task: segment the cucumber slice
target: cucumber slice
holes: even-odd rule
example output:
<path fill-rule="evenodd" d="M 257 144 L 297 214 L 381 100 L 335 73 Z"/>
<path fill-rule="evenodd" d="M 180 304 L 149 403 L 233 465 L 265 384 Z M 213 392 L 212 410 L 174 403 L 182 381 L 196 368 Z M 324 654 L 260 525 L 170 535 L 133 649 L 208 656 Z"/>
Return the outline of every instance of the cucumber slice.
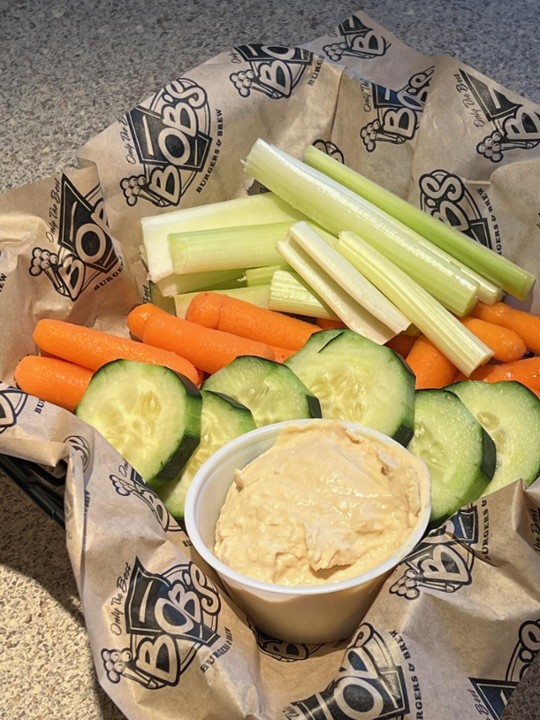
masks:
<path fill-rule="evenodd" d="M 177 519 L 182 519 L 184 515 L 184 507 L 186 494 L 194 476 L 203 463 L 217 450 L 234 438 L 256 428 L 255 422 L 251 411 L 245 406 L 231 398 L 216 392 L 202 389 L 201 430 L 201 441 L 179 476 L 158 491 L 160 497 L 168 511 Z"/>
<path fill-rule="evenodd" d="M 519 479 L 529 485 L 540 476 L 540 399 L 531 391 L 519 382 L 513 381 L 503 381 L 492 383 L 468 380 L 451 384 L 446 388 L 458 396 L 493 439 L 497 453 L 496 469 L 493 478 L 482 495 L 487 495 Z"/>
<path fill-rule="evenodd" d="M 424 461 L 430 470 L 432 481 L 432 501 L 431 524 L 436 524 L 453 514 L 463 506 L 479 498 L 495 473 L 496 451 L 494 442 L 456 394 L 440 389 L 421 389 L 415 393 L 415 409 L 414 434 L 408 446 L 410 452 Z"/>
<path fill-rule="evenodd" d="M 336 329 L 321 330 L 311 335 L 301 349 L 297 351 L 293 355 L 297 355 L 301 352 L 305 351 L 304 354 L 312 354 L 321 350 L 324 346 L 328 344 L 330 340 L 339 336 L 343 333 L 344 328 L 334 328 Z"/>
<path fill-rule="evenodd" d="M 168 368 L 129 360 L 116 360 L 105 365 L 94 374 L 83 397 L 75 411 L 76 415 L 100 432 L 105 438 L 135 469 L 148 484 L 155 488 L 176 477 L 199 443 L 200 433 L 201 393 L 191 381 Z"/>
<path fill-rule="evenodd" d="M 235 358 L 232 362 L 206 379 L 202 389 L 221 393 L 233 398 L 251 410 L 257 427 L 289 419 L 321 417 L 321 410 L 319 400 L 303 383 L 290 368 L 283 364 L 270 360 L 248 355 Z"/>
<path fill-rule="evenodd" d="M 316 332 L 301 349 L 287 359 L 286 363 L 305 384 L 320 400 L 324 417 L 340 419 L 360 423 L 384 433 L 405 446 L 413 436 L 415 377 L 399 355 L 388 347 L 376 343 L 348 329 Z"/>

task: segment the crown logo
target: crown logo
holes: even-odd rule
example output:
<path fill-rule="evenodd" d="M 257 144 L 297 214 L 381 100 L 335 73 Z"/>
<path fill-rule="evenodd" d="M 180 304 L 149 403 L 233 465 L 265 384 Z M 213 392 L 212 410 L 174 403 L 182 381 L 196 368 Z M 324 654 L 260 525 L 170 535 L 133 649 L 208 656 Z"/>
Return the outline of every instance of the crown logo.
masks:
<path fill-rule="evenodd" d="M 429 87 L 434 68 L 430 67 L 424 71 L 417 73 L 411 77 L 405 86 L 399 90 L 393 90 L 377 85 L 372 85 L 372 95 L 373 107 L 376 111 L 377 117 L 362 128 L 360 132 L 360 136 L 365 147 L 368 152 L 373 152 L 379 142 L 387 142 L 398 145 L 413 139 L 419 128 L 421 114 L 426 100 Z"/>
<path fill-rule="evenodd" d="M 118 648 L 102 648 L 101 655 L 104 669 L 110 682 L 117 684 L 123 678 L 138 682 L 150 690 L 177 684 L 181 675 L 189 666 L 200 647 L 213 645 L 219 637 L 216 628 L 221 602 L 216 588 L 192 562 L 175 566 L 162 575 L 148 572 L 137 558 L 126 589 L 123 607 L 113 610 L 115 634 L 127 634 L 129 643 Z M 228 642 L 232 644 L 232 635 Z"/>
<path fill-rule="evenodd" d="M 309 64 L 313 56 L 309 51 L 301 48 L 287 48 L 279 46 L 270 46 L 255 44 L 238 46 L 234 49 L 249 66 L 247 69 L 231 73 L 229 77 L 231 82 L 241 97 L 247 98 L 253 91 L 257 91 L 272 99 L 277 99 L 289 97 Z"/>
<path fill-rule="evenodd" d="M 119 183 L 127 205 L 133 207 L 141 200 L 145 200 L 160 208 L 177 205 L 183 195 L 198 173 L 203 170 L 208 158 L 212 139 L 209 134 L 211 121 L 206 91 L 196 83 L 186 78 L 181 78 L 172 82 L 152 98 L 150 107 L 136 106 L 123 119 L 122 140 L 133 139 L 129 144 L 131 163 L 140 162 L 144 172 L 123 178 Z"/>
<path fill-rule="evenodd" d="M 353 642 L 346 650 L 342 664 L 334 680 L 322 691 L 302 700 L 293 702 L 286 710 L 286 718 L 345 718 L 376 717 L 381 720 L 402 720 L 409 715 L 410 707 L 404 671 L 402 666 L 394 662 L 391 651 L 380 633 L 370 623 L 362 623 Z"/>
<path fill-rule="evenodd" d="M 490 86 L 482 79 L 464 70 L 460 70 L 458 75 L 464 82 L 464 87 L 473 96 L 486 119 L 495 129 L 487 135 L 476 145 L 477 153 L 494 163 L 498 163 L 502 161 L 506 153 L 517 150 L 529 150 L 537 147 L 540 143 L 540 114 L 532 109 L 526 109 L 523 104 L 512 100 L 498 89 Z"/>
<path fill-rule="evenodd" d="M 95 187 L 87 196 L 83 196 L 65 175 L 61 177 L 60 224 L 58 230 L 58 251 L 54 252 L 46 248 L 34 247 L 30 263 L 29 272 L 34 278 L 43 275 L 48 277 L 54 288 L 59 294 L 74 300 L 93 282 L 97 275 L 110 273 L 116 265 L 121 263 L 109 231 L 105 215 L 104 203 L 99 191 L 99 187 Z"/>
<path fill-rule="evenodd" d="M 472 579 L 471 573 L 475 556 L 471 546 L 478 540 L 478 514 L 474 505 L 453 515 L 443 526 L 426 535 L 413 552 L 408 555 L 402 563 L 403 573 L 389 589 L 390 593 L 408 600 L 416 600 L 424 588 L 445 593 L 453 593 L 470 584 Z"/>
<path fill-rule="evenodd" d="M 519 139 L 510 139 L 506 133 L 506 123 L 502 123 L 502 130 L 494 130 L 491 134 L 486 136 L 476 147 L 477 153 L 494 163 L 501 162 L 508 151 L 517 150 L 527 150 L 535 148 L 539 145 L 539 141 L 523 137 Z M 540 121 L 540 116 L 537 117 Z"/>
<path fill-rule="evenodd" d="M 323 50 L 329 59 L 335 62 L 339 62 L 343 56 L 347 56 L 365 59 L 370 59 L 383 56 L 388 50 L 391 45 L 381 34 L 364 24 L 358 16 L 354 15 L 338 26 L 338 30 L 339 34 L 342 39 L 340 41 L 323 46 Z"/>

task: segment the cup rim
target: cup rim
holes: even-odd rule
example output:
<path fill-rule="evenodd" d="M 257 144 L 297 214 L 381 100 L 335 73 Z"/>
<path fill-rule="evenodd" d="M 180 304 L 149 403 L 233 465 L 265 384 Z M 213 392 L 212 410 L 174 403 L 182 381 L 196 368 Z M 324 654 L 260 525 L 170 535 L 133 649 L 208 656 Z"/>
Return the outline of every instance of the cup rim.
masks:
<path fill-rule="evenodd" d="M 420 495 L 422 500 L 427 499 L 420 511 L 417 521 L 403 545 L 392 553 L 384 562 L 361 574 L 338 582 L 318 585 L 282 585 L 260 581 L 238 572 L 221 561 L 208 547 L 199 533 L 196 520 L 197 499 L 201 490 L 225 457 L 268 437 L 277 436 L 281 429 L 287 426 L 336 421 L 329 418 L 307 418 L 303 419 L 286 420 L 258 427 L 233 439 L 212 454 L 195 474 L 186 494 L 184 513 L 184 521 L 188 536 L 198 554 L 226 581 L 257 591 L 285 597 L 296 596 L 310 596 L 336 593 L 363 585 L 380 577 L 397 566 L 420 541 L 428 525 L 431 511 L 430 493 L 431 487 L 430 473 L 424 461 L 414 456 L 419 465 L 424 471 L 419 476 Z M 405 451 L 405 447 L 392 438 L 374 429 L 356 422 L 337 420 L 345 425 Z"/>

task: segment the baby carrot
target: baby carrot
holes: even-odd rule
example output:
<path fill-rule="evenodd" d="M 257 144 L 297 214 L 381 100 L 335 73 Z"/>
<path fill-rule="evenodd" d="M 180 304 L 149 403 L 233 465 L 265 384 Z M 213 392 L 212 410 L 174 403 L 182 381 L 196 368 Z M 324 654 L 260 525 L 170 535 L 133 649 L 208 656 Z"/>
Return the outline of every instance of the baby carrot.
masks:
<path fill-rule="evenodd" d="M 274 351 L 275 357 L 276 362 L 283 362 L 289 357 L 297 351 L 287 348 L 283 348 L 275 346 L 271 346 L 272 350 Z"/>
<path fill-rule="evenodd" d="M 147 320 L 144 326 L 143 343 L 176 352 L 187 358 L 199 369 L 209 373 L 215 372 L 229 363 L 236 357 L 242 355 L 253 355 L 269 359 L 275 360 L 275 353 L 269 345 L 227 332 L 206 327 L 182 318 L 165 313 L 153 313 Z"/>
<path fill-rule="evenodd" d="M 472 312 L 475 317 L 488 321 L 512 330 L 518 334 L 523 340 L 528 349 L 536 354 L 540 354 L 540 316 L 523 310 L 518 310 L 503 302 L 498 302 L 491 306 L 478 302 Z"/>
<path fill-rule="evenodd" d="M 488 364 L 476 369 L 471 375 L 469 379 L 476 380 L 482 380 L 488 382 L 495 382 L 509 380 L 517 381 L 533 390 L 540 390 L 540 356 L 521 359 L 514 362 L 494 364 Z"/>
<path fill-rule="evenodd" d="M 456 374 L 457 369 L 449 359 L 424 335 L 420 335 L 416 339 L 413 346 L 406 357 L 406 362 L 414 373 L 416 377 L 416 389 L 431 388 L 440 388 L 452 382 Z"/>
<path fill-rule="evenodd" d="M 492 350 L 494 359 L 503 362 L 510 362 L 515 361 L 523 357 L 527 353 L 527 348 L 523 339 L 513 330 L 479 318 L 469 316 L 461 319 L 461 322 L 475 335 Z"/>
<path fill-rule="evenodd" d="M 316 322 L 320 329 L 326 330 L 328 329 L 332 329 L 347 328 L 346 324 L 340 319 L 323 318 L 317 318 Z"/>
<path fill-rule="evenodd" d="M 16 366 L 14 375 L 16 384 L 21 390 L 42 400 L 53 403 L 71 411 L 75 409 L 85 392 L 92 375 L 92 371 L 76 364 L 57 358 L 28 355 L 22 358 Z"/>
<path fill-rule="evenodd" d="M 96 370 L 107 362 L 119 359 L 129 359 L 168 367 L 184 375 L 197 385 L 200 385 L 202 378 L 198 370 L 190 361 L 179 355 L 172 352 L 167 352 L 143 343 L 113 335 L 102 331 L 55 319 L 40 319 L 36 325 L 33 335 L 34 342 L 43 352 L 77 364 L 92 370 Z"/>
<path fill-rule="evenodd" d="M 233 297 L 211 292 L 203 292 L 194 297 L 186 312 L 186 319 L 206 327 L 230 333 L 271 345 L 296 350 L 300 349 L 314 332 L 320 331 L 320 327 L 316 325 L 287 315 L 282 313 L 257 306 L 249 302 Z"/>
<path fill-rule="evenodd" d="M 167 312 L 152 303 L 148 302 L 136 306 L 128 313 L 127 322 L 129 330 L 132 336 L 142 341 L 144 325 L 149 316 L 158 312 Z"/>
<path fill-rule="evenodd" d="M 406 358 L 418 337 L 404 333 L 399 333 L 385 343 L 385 344 L 404 358 Z"/>

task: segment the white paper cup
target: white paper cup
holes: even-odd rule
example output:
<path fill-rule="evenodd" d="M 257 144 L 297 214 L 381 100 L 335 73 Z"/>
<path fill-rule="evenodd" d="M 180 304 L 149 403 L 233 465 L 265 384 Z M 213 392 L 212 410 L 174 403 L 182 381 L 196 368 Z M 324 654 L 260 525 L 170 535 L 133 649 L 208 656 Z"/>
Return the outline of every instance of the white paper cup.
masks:
<path fill-rule="evenodd" d="M 327 585 L 299 586 L 285 586 L 257 581 L 241 574 L 220 561 L 213 553 L 216 523 L 236 469 L 244 467 L 272 445 L 280 431 L 287 425 L 329 421 L 309 419 L 276 423 L 253 430 L 229 442 L 209 458 L 197 472 L 188 491 L 185 506 L 185 523 L 188 534 L 195 549 L 206 563 L 216 571 L 232 597 L 259 629 L 273 637 L 292 642 L 315 643 L 335 641 L 349 637 L 362 619 L 389 573 L 417 544 L 426 530 L 431 510 L 431 478 L 425 463 L 411 455 L 402 445 L 375 430 L 353 423 L 344 423 L 363 435 L 370 436 L 396 448 L 406 462 L 412 462 L 418 469 L 421 510 L 416 523 L 403 543 L 392 555 L 376 568 L 350 579 Z"/>

